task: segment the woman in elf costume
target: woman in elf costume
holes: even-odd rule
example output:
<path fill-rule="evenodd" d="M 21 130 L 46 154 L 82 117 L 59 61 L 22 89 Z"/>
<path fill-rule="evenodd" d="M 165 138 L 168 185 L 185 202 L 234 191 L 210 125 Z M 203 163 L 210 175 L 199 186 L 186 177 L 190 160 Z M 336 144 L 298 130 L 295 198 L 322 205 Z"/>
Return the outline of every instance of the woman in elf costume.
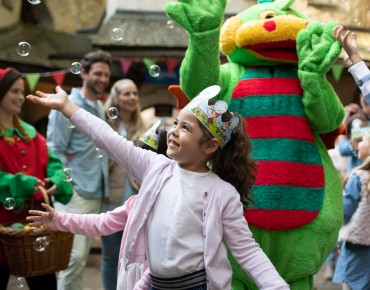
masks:
<path fill-rule="evenodd" d="M 20 73 L 12 68 L 0 69 L 0 185 L 0 202 L 5 203 L 0 208 L 0 223 L 25 220 L 28 208 L 27 204 L 34 200 L 33 204 L 44 201 L 38 186 L 46 187 L 47 194 L 55 196 L 55 200 L 64 203 L 68 203 L 72 196 L 72 189 L 70 183 L 64 181 L 65 175 L 60 161 L 47 147 L 45 139 L 30 125 L 21 120 L 18 116 L 25 100 L 24 91 L 24 83 Z M 51 289 L 57 289 L 55 273 L 26 278 L 30 290 Z M 4 252 L 0 245 L 0 290 L 6 290 L 9 278 L 9 271 Z"/>

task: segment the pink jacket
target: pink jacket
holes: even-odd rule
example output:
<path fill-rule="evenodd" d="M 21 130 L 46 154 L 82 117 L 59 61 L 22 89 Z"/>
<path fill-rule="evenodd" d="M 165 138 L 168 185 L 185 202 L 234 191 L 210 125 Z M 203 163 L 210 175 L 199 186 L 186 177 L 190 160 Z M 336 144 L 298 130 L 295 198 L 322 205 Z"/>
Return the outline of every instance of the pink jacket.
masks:
<path fill-rule="evenodd" d="M 80 234 L 90 236 L 95 236 L 108 235 L 123 230 L 130 224 L 132 215 L 132 209 L 134 206 L 138 196 L 137 195 L 133 195 L 121 206 L 111 211 L 99 214 L 76 214 L 56 212 L 52 224 L 52 229 L 71 232 L 75 234 Z M 149 289 L 150 281 L 149 271 L 146 271 L 141 280 L 134 289 L 136 290 L 143 289 Z M 121 260 L 127 235 L 127 231 L 125 230 L 122 237 L 120 250 L 119 261 Z M 132 285 L 137 281 L 128 281 L 127 283 Z M 121 263 L 118 263 L 118 271 L 119 272 Z"/>
<path fill-rule="evenodd" d="M 236 260 L 261 290 L 274 290 L 290 289 L 288 285 L 280 276 L 268 258 L 253 238 L 243 214 L 243 208 L 240 200 L 240 196 L 233 186 L 219 178 L 217 182 L 209 185 L 209 190 L 203 193 L 203 225 L 204 247 L 204 263 L 207 276 L 207 288 L 213 290 L 218 289 L 222 290 L 231 289 L 232 270 L 228 260 L 225 244 L 227 244 Z M 134 262 L 144 262 L 146 258 L 146 249 L 145 240 L 147 219 L 154 203 L 164 184 L 171 175 L 176 161 L 169 159 L 162 155 L 136 147 L 132 143 L 123 138 L 103 121 L 80 108 L 72 117 L 71 121 L 77 129 L 90 138 L 97 146 L 105 151 L 108 155 L 125 169 L 127 173 L 140 182 L 141 186 L 131 218 L 125 229 L 126 235 L 120 255 L 123 259 L 125 267 Z M 104 226 L 108 232 L 116 226 L 117 220 L 113 219 L 111 224 L 106 223 L 92 226 L 96 230 Z M 122 211 L 122 217 L 127 219 L 127 211 Z M 150 279 L 144 282 L 149 287 Z M 122 230 L 122 218 L 120 221 Z"/>

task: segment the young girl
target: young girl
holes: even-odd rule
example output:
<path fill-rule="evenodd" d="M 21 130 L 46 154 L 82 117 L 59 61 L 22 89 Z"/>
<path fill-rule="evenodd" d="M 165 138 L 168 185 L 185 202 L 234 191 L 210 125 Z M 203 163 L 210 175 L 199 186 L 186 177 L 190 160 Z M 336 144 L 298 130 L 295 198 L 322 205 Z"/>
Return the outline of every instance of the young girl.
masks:
<path fill-rule="evenodd" d="M 343 241 L 339 258 L 335 271 L 333 280 L 336 284 L 343 282 L 343 290 L 369 289 L 370 281 L 370 198 L 369 194 L 370 188 L 370 131 L 368 129 L 359 145 L 358 155 L 359 159 L 364 160 L 363 164 L 353 170 L 349 177 L 344 189 L 344 224 L 339 235 L 339 240 Z"/>
<path fill-rule="evenodd" d="M 53 216 L 66 221 L 64 229 L 70 232 L 92 236 L 111 235 L 115 233 L 120 232 L 129 227 L 132 215 L 132 209 L 136 203 L 137 195 L 131 195 L 123 205 L 118 207 L 113 211 L 107 211 L 107 213 L 82 215 L 78 214 L 70 214 L 58 212 L 49 206 L 44 206 Z M 166 138 L 167 132 L 166 119 L 162 119 L 157 122 L 138 139 L 134 142 L 135 146 L 161 154 L 165 155 L 167 147 L 166 144 Z M 116 281 L 110 281 L 110 283 L 116 285 L 116 290 L 129 290 L 134 289 L 134 285 L 142 278 L 145 269 L 147 269 L 147 262 L 132 263 L 128 271 L 118 265 L 115 269 L 111 270 L 115 272 Z M 127 232 L 123 232 L 120 242 L 121 247 L 118 251 L 117 256 L 117 260 L 121 260 L 123 251 L 123 246 L 125 243 Z M 117 284 L 117 267 L 119 274 Z M 48 223 L 44 222 L 45 226 L 48 227 Z M 137 183 L 137 189 L 141 186 Z M 30 211 L 31 215 L 36 212 Z"/>
<path fill-rule="evenodd" d="M 255 164 L 249 160 L 250 142 L 243 130 L 243 120 L 227 111 L 227 104 L 221 100 L 210 106 L 208 100 L 218 94 L 220 88 L 210 87 L 203 91 L 186 106 L 179 114 L 167 135 L 167 154 L 172 160 L 149 151 L 134 147 L 132 143 L 122 138 L 107 125 L 69 101 L 64 91 L 57 86 L 57 94 L 36 93 L 39 97 L 31 95 L 27 97 L 36 103 L 61 111 L 78 129 L 89 137 L 113 159 L 126 169 L 141 185 L 125 241 L 122 265 L 126 270 L 132 263 L 149 261 L 151 284 L 153 289 L 231 289 L 232 270 L 227 257 L 226 244 L 238 262 L 251 277 L 260 289 L 289 289 L 288 284 L 281 278 L 272 264 L 253 238 L 243 215 L 243 206 L 247 205 L 250 199 L 250 191 L 254 178 Z M 39 221 L 31 223 L 64 230 L 66 222 L 49 212 L 32 211 L 35 216 L 29 218 Z"/>
<path fill-rule="evenodd" d="M 7 199 L 15 202 L 15 208 L 0 206 L 0 223 L 7 223 L 26 219 L 28 207 L 32 199 L 41 205 L 42 196 L 38 186 L 43 186 L 47 188 L 47 193 L 55 196 L 56 200 L 65 204 L 72 198 L 72 189 L 70 183 L 63 181 L 64 173 L 61 161 L 48 149 L 45 138 L 36 132 L 35 128 L 20 119 L 19 116 L 23 104 L 25 100 L 24 91 L 24 82 L 19 71 L 12 68 L 0 69 L 0 189 L 0 200 L 1 204 Z M 39 276 L 26 278 L 28 285 L 31 290 L 45 289 L 57 289 L 55 273 Z M 0 245 L 0 290 L 6 290 L 9 278 L 9 270 L 3 249 Z"/>

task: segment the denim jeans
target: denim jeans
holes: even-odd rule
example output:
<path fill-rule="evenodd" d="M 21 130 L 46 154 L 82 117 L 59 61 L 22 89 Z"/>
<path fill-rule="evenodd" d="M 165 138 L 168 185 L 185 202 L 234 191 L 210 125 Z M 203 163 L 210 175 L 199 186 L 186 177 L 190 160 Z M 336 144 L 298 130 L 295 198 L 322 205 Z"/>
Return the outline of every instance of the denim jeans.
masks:
<path fill-rule="evenodd" d="M 117 273 L 119 258 L 119 254 L 121 242 L 123 231 L 121 231 L 110 235 L 101 237 L 102 245 L 102 263 L 101 268 L 103 280 L 104 290 L 116 290 L 117 286 Z"/>

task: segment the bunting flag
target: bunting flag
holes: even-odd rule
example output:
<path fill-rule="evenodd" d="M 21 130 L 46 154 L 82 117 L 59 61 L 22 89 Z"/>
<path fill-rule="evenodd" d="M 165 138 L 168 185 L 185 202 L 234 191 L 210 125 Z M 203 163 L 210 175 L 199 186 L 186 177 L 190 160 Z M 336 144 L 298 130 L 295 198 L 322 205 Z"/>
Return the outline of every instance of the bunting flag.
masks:
<path fill-rule="evenodd" d="M 340 79 L 344 68 L 344 65 L 340 64 L 334 64 L 331 69 L 332 71 L 333 76 L 336 82 L 337 80 L 337 83 Z"/>
<path fill-rule="evenodd" d="M 27 81 L 31 92 L 33 92 L 40 77 L 40 74 L 38 73 L 29 73 L 26 75 L 26 79 Z"/>
<path fill-rule="evenodd" d="M 31 91 L 34 91 L 38 82 L 41 77 L 52 77 L 57 86 L 62 86 L 65 79 L 66 74 L 71 73 L 70 69 L 64 69 L 62 70 L 52 71 L 48 72 L 32 73 L 22 73 L 21 75 L 26 79 L 28 84 Z M 175 70 L 179 64 L 180 60 L 174 58 L 170 58 L 166 60 L 167 72 L 168 78 L 174 78 L 176 74 Z M 121 67 L 123 75 L 127 75 L 133 63 L 133 60 L 129 58 L 122 58 L 119 60 Z M 143 58 L 142 60 L 149 72 L 151 66 L 155 64 L 157 60 L 150 58 Z"/>
<path fill-rule="evenodd" d="M 170 75 L 171 74 L 175 71 L 174 70 L 177 66 L 179 62 L 177 59 L 174 59 L 170 58 L 166 61 L 167 67 L 167 71 Z"/>
<path fill-rule="evenodd" d="M 52 72 L 51 74 L 55 82 L 58 86 L 62 86 L 65 76 L 65 72 L 63 71 L 54 71 L 56 72 Z"/>
<path fill-rule="evenodd" d="M 149 70 L 151 66 L 155 64 L 155 60 L 154 60 L 150 58 L 144 58 L 143 61 L 147 69 Z"/>
<path fill-rule="evenodd" d="M 124 75 L 128 75 L 127 74 L 133 62 L 131 59 L 127 58 L 121 58 L 120 61 L 121 68 Z"/>

